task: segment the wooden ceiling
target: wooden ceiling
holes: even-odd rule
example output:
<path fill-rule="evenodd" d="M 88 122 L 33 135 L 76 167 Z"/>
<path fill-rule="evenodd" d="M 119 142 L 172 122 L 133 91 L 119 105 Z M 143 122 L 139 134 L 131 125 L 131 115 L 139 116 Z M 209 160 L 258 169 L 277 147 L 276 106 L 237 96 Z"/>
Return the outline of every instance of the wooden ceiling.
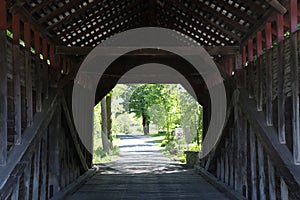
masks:
<path fill-rule="evenodd" d="M 276 1 L 278 5 L 270 4 L 275 1 L 263 0 L 71 0 L 20 0 L 15 2 L 11 0 L 7 4 L 11 12 L 17 11 L 27 18 L 33 24 L 39 27 L 40 31 L 48 37 L 51 41 L 57 45 L 69 46 L 94 47 L 113 34 L 134 28 L 149 26 L 164 27 L 179 31 L 191 37 L 204 46 L 223 46 L 238 45 L 250 34 L 261 26 L 265 20 L 274 13 L 279 12 L 281 4 L 285 4 L 286 0 Z"/>

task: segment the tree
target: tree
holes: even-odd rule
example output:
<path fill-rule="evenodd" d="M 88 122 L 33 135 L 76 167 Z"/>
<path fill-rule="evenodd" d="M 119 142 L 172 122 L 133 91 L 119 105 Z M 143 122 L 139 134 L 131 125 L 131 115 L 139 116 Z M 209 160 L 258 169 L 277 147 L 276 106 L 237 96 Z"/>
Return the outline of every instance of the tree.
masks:
<path fill-rule="evenodd" d="M 149 110 L 150 107 L 156 104 L 161 104 L 163 97 L 162 91 L 164 87 L 163 85 L 159 84 L 145 84 L 140 86 L 135 89 L 130 97 L 128 107 L 130 113 L 134 113 L 137 118 L 138 118 L 142 117 L 142 121 L 143 129 L 145 135 L 149 134 L 150 117 Z"/>

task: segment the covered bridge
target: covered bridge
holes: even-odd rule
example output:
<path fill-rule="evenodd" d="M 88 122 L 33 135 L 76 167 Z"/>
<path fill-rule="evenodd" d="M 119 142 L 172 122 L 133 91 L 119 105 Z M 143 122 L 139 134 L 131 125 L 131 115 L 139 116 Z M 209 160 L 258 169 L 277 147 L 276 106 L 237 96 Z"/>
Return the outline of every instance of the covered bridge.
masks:
<path fill-rule="evenodd" d="M 80 138 L 74 123 L 72 112 L 72 89 L 76 75 L 81 64 L 92 49 L 114 35 L 132 29 L 146 27 L 159 27 L 177 31 L 191 38 L 204 48 L 218 68 L 222 77 L 222 82 L 215 81 L 215 75 L 210 73 L 212 85 L 224 84 L 228 102 L 225 122 L 220 140 L 210 153 L 202 158 L 195 167 L 201 174 L 222 187 L 234 196 L 249 199 L 300 199 L 300 143 L 299 110 L 299 56 L 300 38 L 298 34 L 300 11 L 300 3 L 296 0 L 71 0 L 0 0 L 0 199 L 48 199 L 60 196 L 87 174 L 92 165 L 92 156 Z M 203 122 L 204 134 L 208 129 L 212 113 L 209 89 L 202 76 L 178 56 L 158 48 L 142 48 L 125 55 L 120 54 L 120 59 L 115 60 L 104 73 L 98 83 L 93 103 L 101 100 L 127 71 L 142 64 L 155 62 L 170 66 L 184 75 L 196 92 L 197 99 L 204 108 Z M 83 121 L 80 127 L 87 131 L 92 131 L 92 121 Z M 89 93 L 89 81 L 81 77 L 79 85 Z M 113 56 L 118 48 L 105 47 L 105 51 Z M 193 54 L 193 48 L 183 48 L 187 55 Z M 92 113 L 85 110 L 80 110 L 88 116 Z M 88 104 L 87 99 L 81 99 L 82 104 Z"/>

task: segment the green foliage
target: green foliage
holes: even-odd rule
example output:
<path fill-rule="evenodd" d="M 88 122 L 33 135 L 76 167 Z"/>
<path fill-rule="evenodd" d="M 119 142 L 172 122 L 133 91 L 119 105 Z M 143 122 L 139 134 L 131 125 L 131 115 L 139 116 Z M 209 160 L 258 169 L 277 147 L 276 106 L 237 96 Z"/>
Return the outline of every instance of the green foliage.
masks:
<path fill-rule="evenodd" d="M 164 86 L 159 84 L 146 84 L 140 86 L 134 90 L 129 100 L 129 102 L 128 106 L 129 112 L 134 113 L 137 118 L 144 116 L 149 120 L 150 120 L 149 108 L 154 105 L 157 104 L 159 105 L 163 98 L 162 91 L 162 90 Z"/>

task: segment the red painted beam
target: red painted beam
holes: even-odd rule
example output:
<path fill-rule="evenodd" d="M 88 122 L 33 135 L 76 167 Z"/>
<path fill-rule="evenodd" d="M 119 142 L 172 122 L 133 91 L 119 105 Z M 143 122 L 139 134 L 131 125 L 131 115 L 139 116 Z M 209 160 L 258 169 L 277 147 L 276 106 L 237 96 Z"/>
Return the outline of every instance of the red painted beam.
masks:
<path fill-rule="evenodd" d="M 268 50 L 272 48 L 272 33 L 271 22 L 267 22 L 265 26 L 265 31 L 266 45 L 266 49 Z"/>
<path fill-rule="evenodd" d="M 28 51 L 30 51 L 31 43 L 31 28 L 29 23 L 27 22 L 25 22 L 24 25 L 24 35 L 25 49 Z"/>
<path fill-rule="evenodd" d="M 18 13 L 14 13 L 12 16 L 12 27 L 13 39 L 13 43 L 14 45 L 18 45 L 19 44 L 20 34 L 20 22 L 19 15 Z"/>
<path fill-rule="evenodd" d="M 290 26 L 291 30 L 291 33 L 293 33 L 297 31 L 298 29 L 298 4 L 297 0 L 290 0 L 290 14 L 291 28 Z"/>
<path fill-rule="evenodd" d="M 39 58 L 40 50 L 40 36 L 39 32 L 35 30 L 34 33 L 34 43 L 35 53 Z"/>
<path fill-rule="evenodd" d="M 6 30 L 7 25 L 6 6 L 6 0 L 0 0 L 0 30 Z"/>
<path fill-rule="evenodd" d="M 277 38 L 278 42 L 280 42 L 284 40 L 284 16 L 282 14 L 278 14 L 277 17 Z"/>
<path fill-rule="evenodd" d="M 248 42 L 248 61 L 251 62 L 253 61 L 253 39 L 249 39 Z"/>
<path fill-rule="evenodd" d="M 257 32 L 256 40 L 257 52 L 257 56 L 261 56 L 262 54 L 262 32 L 260 31 Z"/>

